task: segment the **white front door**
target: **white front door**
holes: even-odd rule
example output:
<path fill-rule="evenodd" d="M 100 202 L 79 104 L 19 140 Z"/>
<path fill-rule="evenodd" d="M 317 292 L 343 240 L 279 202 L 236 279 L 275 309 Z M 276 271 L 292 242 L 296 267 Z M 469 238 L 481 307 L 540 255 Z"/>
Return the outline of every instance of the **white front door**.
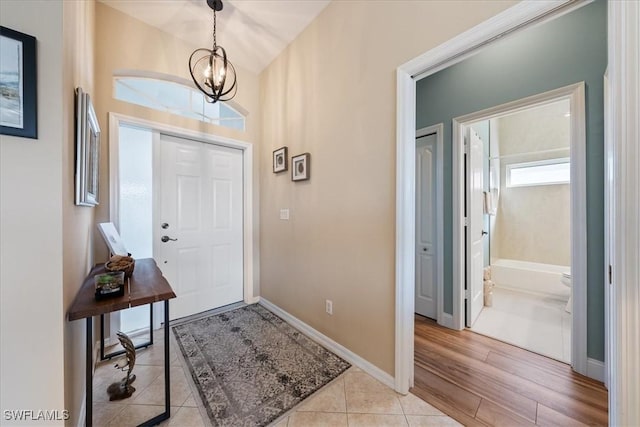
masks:
<path fill-rule="evenodd" d="M 171 303 L 170 318 L 175 319 L 240 301 L 243 296 L 243 153 L 239 150 L 160 134 L 159 155 L 155 157 L 158 167 L 154 168 L 157 186 L 153 228 L 154 242 L 154 257 L 178 297 Z"/>
<path fill-rule="evenodd" d="M 484 202 L 483 197 L 483 142 L 472 128 L 468 127 L 465 141 L 468 148 L 466 181 L 467 187 L 467 199 L 466 213 L 468 224 L 466 228 L 467 251 L 466 264 L 466 327 L 472 327 L 483 308 L 483 269 L 484 265 L 483 248 L 483 240 L 485 233 L 483 229 Z"/>
<path fill-rule="evenodd" d="M 430 134 L 416 139 L 416 225 L 415 312 L 419 314 L 433 319 L 437 318 L 437 272 L 436 235 L 436 223 L 437 217 L 436 205 L 437 179 L 436 171 L 437 147 L 437 134 Z"/>

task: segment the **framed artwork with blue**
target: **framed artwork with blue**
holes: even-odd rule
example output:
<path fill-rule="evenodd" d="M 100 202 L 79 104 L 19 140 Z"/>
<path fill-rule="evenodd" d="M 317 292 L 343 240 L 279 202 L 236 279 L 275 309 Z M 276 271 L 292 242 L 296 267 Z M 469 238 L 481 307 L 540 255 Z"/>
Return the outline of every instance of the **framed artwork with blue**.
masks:
<path fill-rule="evenodd" d="M 4 27 L 0 27 L 0 134 L 37 139 L 37 78 L 36 39 L 32 36 Z"/>

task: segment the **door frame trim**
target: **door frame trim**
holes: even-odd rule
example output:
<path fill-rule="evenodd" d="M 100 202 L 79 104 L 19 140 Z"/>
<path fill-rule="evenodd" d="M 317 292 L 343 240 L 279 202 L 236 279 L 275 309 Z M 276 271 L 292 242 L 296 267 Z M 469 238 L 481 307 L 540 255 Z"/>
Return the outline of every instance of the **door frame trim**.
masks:
<path fill-rule="evenodd" d="M 465 197 L 464 184 L 465 174 L 469 174 L 469 165 L 464 169 L 464 144 L 465 128 L 474 122 L 496 118 L 502 115 L 567 99 L 570 104 L 570 152 L 571 174 L 570 199 L 571 231 L 572 317 L 572 344 L 571 365 L 576 372 L 587 375 L 587 229 L 586 206 L 586 122 L 585 83 L 581 82 L 531 96 L 454 118 L 452 126 L 453 158 L 454 173 L 452 178 L 453 196 L 453 267 L 454 271 L 453 306 L 455 329 L 462 329 L 465 325 L 465 301 L 464 288 L 465 266 L 468 254 L 464 242 L 464 205 Z M 468 216 L 467 225 L 471 224 L 472 216 Z"/>
<path fill-rule="evenodd" d="M 232 148 L 242 150 L 243 154 L 243 297 L 245 303 L 250 304 L 259 301 L 259 296 L 254 293 L 257 284 L 254 272 L 255 256 L 253 248 L 257 245 L 257 233 L 254 233 L 253 182 L 253 144 L 248 142 L 187 129 L 113 112 L 109 112 L 109 169 L 110 221 L 119 227 L 119 205 L 119 179 L 118 175 L 119 165 L 118 153 L 119 143 L 119 125 L 126 124 L 146 128 L 169 135 Z"/>
<path fill-rule="evenodd" d="M 443 306 L 443 265 L 444 261 L 443 252 L 444 231 L 443 216 L 443 147 L 444 123 L 434 125 L 422 128 L 416 131 L 416 145 L 418 138 L 433 134 L 436 134 L 436 142 L 437 152 L 435 160 L 436 164 L 436 226 L 437 230 L 436 237 L 436 249 L 437 253 L 436 260 L 437 273 L 436 280 L 436 290 L 437 294 L 436 298 L 437 308 L 436 319 L 438 324 L 447 327 L 451 327 L 453 318 L 450 314 L 444 313 Z M 414 278 L 414 288 L 416 285 Z"/>
<path fill-rule="evenodd" d="M 608 103 L 605 115 L 605 194 L 609 195 L 604 201 L 610 205 L 609 223 L 605 225 L 605 236 L 609 246 L 605 256 L 606 274 L 610 264 L 612 268 L 611 286 L 607 277 L 603 279 L 609 291 L 608 320 L 606 326 L 609 332 L 605 359 L 609 386 L 609 425 L 637 425 L 640 421 L 640 383 L 631 379 L 640 377 L 638 354 L 640 350 L 640 325 L 637 310 L 640 305 L 640 270 L 637 262 L 640 257 L 640 198 L 637 191 L 640 186 L 640 128 L 637 123 L 640 112 L 640 77 L 637 70 L 640 60 L 640 2 L 608 2 Z"/>
<path fill-rule="evenodd" d="M 395 390 L 406 395 L 413 380 L 414 346 L 414 325 L 413 312 L 415 304 L 415 182 L 416 80 L 425 77 L 461 61 L 473 54 L 479 49 L 502 36 L 551 19 L 587 4 L 588 1 L 561 0 L 544 2 L 529 0 L 524 0 L 470 29 L 399 66 L 396 71 L 396 180 L 395 311 Z"/>

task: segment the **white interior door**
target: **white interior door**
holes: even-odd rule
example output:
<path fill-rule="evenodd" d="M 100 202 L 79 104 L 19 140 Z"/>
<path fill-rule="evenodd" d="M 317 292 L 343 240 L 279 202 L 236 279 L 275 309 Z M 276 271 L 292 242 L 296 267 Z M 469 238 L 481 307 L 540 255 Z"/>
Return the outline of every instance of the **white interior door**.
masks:
<path fill-rule="evenodd" d="M 242 152 L 238 150 L 160 134 L 159 155 L 155 157 L 160 168 L 154 168 L 158 185 L 156 209 L 154 213 L 154 255 L 163 273 L 171 284 L 178 297 L 171 302 L 170 319 L 183 317 L 243 300 L 243 165 Z"/>
<path fill-rule="evenodd" d="M 467 192 L 467 204 L 466 208 L 467 224 L 467 250 L 466 283 L 467 287 L 466 294 L 466 327 L 472 327 L 483 308 L 483 268 L 484 264 L 483 251 L 483 239 L 485 235 L 483 227 L 483 142 L 472 128 L 467 127 L 466 133 L 467 159 L 466 184 Z"/>
<path fill-rule="evenodd" d="M 415 312 L 419 314 L 433 319 L 437 319 L 437 261 L 436 228 L 437 212 L 436 207 L 437 177 L 436 173 L 437 145 L 437 139 L 436 134 L 430 134 L 416 139 L 416 223 Z"/>

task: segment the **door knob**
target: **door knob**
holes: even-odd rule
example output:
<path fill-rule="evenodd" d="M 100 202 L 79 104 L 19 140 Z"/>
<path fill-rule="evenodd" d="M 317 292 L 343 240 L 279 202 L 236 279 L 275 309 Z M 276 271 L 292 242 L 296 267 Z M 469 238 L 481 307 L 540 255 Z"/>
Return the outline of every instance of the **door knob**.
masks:
<path fill-rule="evenodd" d="M 483 230 L 482 233 L 483 237 L 485 235 L 488 235 L 488 232 Z"/>
<path fill-rule="evenodd" d="M 161 241 L 165 243 L 169 241 L 176 241 L 179 239 L 175 238 L 171 238 L 165 235 L 161 237 Z"/>
<path fill-rule="evenodd" d="M 167 223 L 162 223 L 161 226 L 162 229 L 166 229 L 169 228 L 169 224 Z"/>

